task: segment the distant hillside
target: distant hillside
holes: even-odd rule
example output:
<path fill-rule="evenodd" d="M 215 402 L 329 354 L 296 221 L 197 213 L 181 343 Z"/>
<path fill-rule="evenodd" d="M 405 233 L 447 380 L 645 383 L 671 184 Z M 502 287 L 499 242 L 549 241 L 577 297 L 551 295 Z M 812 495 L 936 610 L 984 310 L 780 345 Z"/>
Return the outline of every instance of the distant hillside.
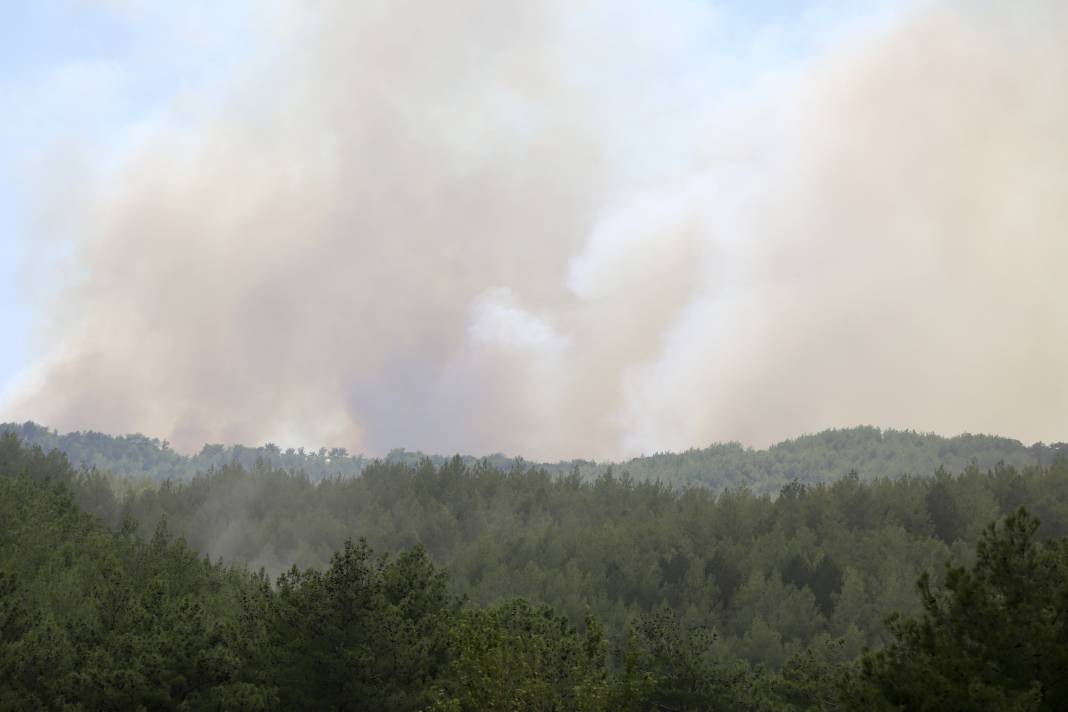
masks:
<path fill-rule="evenodd" d="M 775 492 L 793 479 L 806 483 L 834 481 L 854 470 L 865 480 L 899 477 L 904 474 L 928 474 L 942 467 L 952 473 L 960 473 L 972 462 L 985 472 L 1000 462 L 1019 468 L 1049 464 L 1059 452 L 1068 453 L 1068 443 L 1025 445 L 1016 440 L 995 436 L 966 434 L 948 438 L 936 434 L 889 430 L 864 426 L 847 429 L 829 430 L 788 440 L 764 450 L 747 448 L 738 443 L 716 444 L 707 448 L 640 457 L 615 466 L 617 470 L 629 472 L 634 479 L 663 481 L 676 485 L 704 485 L 716 490 L 745 485 L 756 491 Z"/>
<path fill-rule="evenodd" d="M 973 463 L 985 471 L 1000 462 L 1020 468 L 1051 463 L 1059 451 L 1068 454 L 1068 443 L 1025 445 L 1016 440 L 986 435 L 964 435 L 948 438 L 937 435 L 864 427 L 830 430 L 785 441 L 764 450 L 749 449 L 738 443 L 715 444 L 707 448 L 645 456 L 614 464 L 583 461 L 532 464 L 556 475 L 577 470 L 586 479 L 592 479 L 609 469 L 639 481 L 658 480 L 676 487 L 699 486 L 718 491 L 743 485 L 756 492 L 776 492 L 785 484 L 794 480 L 807 483 L 834 481 L 854 470 L 865 480 L 909 474 L 929 474 L 940 467 L 957 474 Z M 91 431 L 62 434 L 33 422 L 0 424 L 0 431 L 14 431 L 26 444 L 63 451 L 76 467 L 93 468 L 127 478 L 187 480 L 198 474 L 237 462 L 249 469 L 260 459 L 275 467 L 306 474 L 311 480 L 358 475 L 374 460 L 339 448 L 307 451 L 302 448 L 284 450 L 270 443 L 260 447 L 205 445 L 197 455 L 186 456 L 173 451 L 167 442 L 141 435 L 113 436 Z M 412 465 L 427 457 L 438 467 L 447 457 L 400 449 L 393 451 L 383 460 Z M 495 466 L 507 470 L 517 461 L 498 453 L 484 458 L 462 457 L 468 465 L 481 458 Z"/>
<path fill-rule="evenodd" d="M 198 474 L 235 463 L 249 469 L 260 459 L 274 467 L 306 474 L 312 481 L 331 477 L 358 475 L 373 460 L 362 455 L 354 455 L 341 448 L 307 451 L 303 448 L 282 449 L 271 443 L 258 447 L 235 445 L 207 444 L 196 455 L 186 456 L 171 449 L 168 442 L 138 434 L 113 436 L 93 431 L 80 431 L 63 434 L 30 421 L 22 424 L 8 423 L 0 424 L 0 432 L 12 431 L 28 446 L 37 445 L 47 452 L 54 449 L 64 452 L 75 467 L 104 471 L 126 478 L 144 478 L 154 480 L 187 480 Z M 390 453 L 384 460 L 415 465 L 427 456 L 421 453 L 398 449 Z M 511 464 L 511 460 L 501 454 L 486 458 L 495 465 Z M 440 456 L 429 456 L 437 467 L 448 459 Z M 473 463 L 477 458 L 465 457 L 465 461 Z"/>

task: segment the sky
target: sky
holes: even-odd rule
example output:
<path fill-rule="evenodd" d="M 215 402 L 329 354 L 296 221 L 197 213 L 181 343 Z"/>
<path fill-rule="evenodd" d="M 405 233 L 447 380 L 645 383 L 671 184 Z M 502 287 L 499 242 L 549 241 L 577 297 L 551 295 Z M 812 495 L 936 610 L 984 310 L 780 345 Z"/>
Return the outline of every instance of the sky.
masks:
<path fill-rule="evenodd" d="M 236 63 L 248 48 L 242 44 L 241 17 L 251 8 L 232 3 L 227 11 L 203 2 L 175 3 L 173 7 L 132 1 L 44 0 L 30 3 L 7 3 L 1 10 L 4 20 L 0 25 L 0 102 L 5 128 L 0 144 L 0 318 L 8 346 L 0 352 L 0 389 L 32 364 L 34 311 L 35 258 L 40 259 L 41 243 L 53 239 L 57 226 L 49 222 L 61 205 L 52 186 L 40 186 L 41 180 L 83 180 L 91 166 L 104 166 L 116 149 L 137 133 L 139 126 L 168 111 L 168 103 L 190 86 L 210 86 L 220 69 Z M 70 160 L 73 153 L 80 158 L 64 170 L 53 170 L 48 162 Z M 64 250 L 48 244 L 48 257 Z"/>
<path fill-rule="evenodd" d="M 537 458 L 615 458 L 732 440 L 758 446 L 821 429 L 866 424 L 942 432 L 991 432 L 1030 441 L 1064 441 L 1068 427 L 1068 323 L 1054 287 L 1068 268 L 1066 155 L 1068 10 L 1055 1 L 729 2 L 693 0 L 382 2 L 46 0 L 6 5 L 0 29 L 0 101 L 6 129 L 0 148 L 0 319 L 8 344 L 0 353 L 0 417 L 69 429 L 144 432 L 192 452 L 208 441 L 340 447 L 376 455 L 398 446 L 437 452 L 508 453 Z"/>

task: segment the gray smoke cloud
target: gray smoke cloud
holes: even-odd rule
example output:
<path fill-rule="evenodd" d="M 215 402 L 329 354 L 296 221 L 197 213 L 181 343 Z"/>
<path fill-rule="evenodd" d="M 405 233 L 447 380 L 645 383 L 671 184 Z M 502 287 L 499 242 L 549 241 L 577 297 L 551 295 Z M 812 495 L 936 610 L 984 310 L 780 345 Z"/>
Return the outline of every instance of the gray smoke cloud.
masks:
<path fill-rule="evenodd" d="M 398 445 L 440 452 L 509 452 L 537 458 L 616 457 L 737 439 L 755 446 L 826 427 L 865 423 L 943 432 L 992 432 L 1032 440 L 1064 440 L 1068 424 L 1068 311 L 1060 291 L 1068 266 L 1068 13 L 1063 2 L 920 4 L 822 36 L 816 47 L 738 81 L 738 47 L 702 54 L 700 31 L 722 20 L 691 2 L 366 2 L 280 4 L 254 27 L 261 51 L 209 98 L 193 95 L 170 109 L 60 209 L 74 236 L 70 261 L 39 310 L 41 359 L 5 400 L 8 415 L 67 428 L 146 432 L 193 450 L 208 441 L 325 444 L 378 454 Z"/>

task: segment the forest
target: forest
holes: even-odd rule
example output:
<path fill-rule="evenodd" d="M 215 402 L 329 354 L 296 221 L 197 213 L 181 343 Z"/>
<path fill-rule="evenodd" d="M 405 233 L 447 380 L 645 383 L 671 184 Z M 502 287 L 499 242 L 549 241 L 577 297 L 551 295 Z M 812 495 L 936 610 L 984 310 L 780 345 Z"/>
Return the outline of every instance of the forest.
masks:
<path fill-rule="evenodd" d="M 863 427 L 824 431 L 781 442 L 764 449 L 747 448 L 739 443 L 720 443 L 680 453 L 655 453 L 616 463 L 582 460 L 531 463 L 551 474 L 570 474 L 575 471 L 585 480 L 595 479 L 611 467 L 639 481 L 657 481 L 677 487 L 698 486 L 717 492 L 741 485 L 755 492 L 774 494 L 789 482 L 815 483 L 835 480 L 856 470 L 863 479 L 932 472 L 941 467 L 954 474 L 973 464 L 984 470 L 1002 463 L 1020 468 L 1051 463 L 1060 453 L 1068 453 L 1068 442 L 1026 445 L 1016 440 L 995 436 L 966 434 L 948 438 L 936 434 Z M 187 480 L 210 470 L 238 463 L 247 469 L 262 459 L 279 468 L 302 473 L 314 481 L 333 477 L 358 475 L 377 459 L 349 453 L 345 448 L 283 448 L 270 442 L 260 446 L 206 444 L 195 455 L 181 455 L 168 442 L 138 434 L 117 436 L 91 431 L 61 433 L 33 422 L 0 424 L 0 432 L 13 432 L 26 444 L 63 451 L 75 467 L 100 470 L 120 478 L 140 481 Z M 396 448 L 380 460 L 417 466 L 426 458 L 439 467 L 448 457 Z M 467 466 L 483 461 L 502 469 L 528 465 L 522 459 L 498 453 L 486 457 L 460 456 Z"/>
<path fill-rule="evenodd" d="M 791 471 L 767 464 L 791 459 L 742 450 L 738 458 L 766 476 L 765 486 L 695 486 L 701 478 L 648 476 L 655 471 L 696 472 L 679 461 L 717 458 L 717 449 L 643 459 L 650 469 L 636 476 L 627 463 L 585 472 L 583 462 L 553 469 L 518 461 L 431 458 L 366 461 L 357 473 L 314 477 L 261 455 L 248 466 L 237 458 L 188 476 L 135 481 L 102 468 L 72 465 L 67 455 L 5 431 L 0 440 L 0 709 L 144 710 L 824 710 L 857 709 L 1060 710 L 1068 704 L 1068 459 L 1059 445 L 1026 448 L 995 438 L 945 439 L 933 450 L 946 460 L 925 471 L 892 471 L 873 443 L 909 444 L 928 458 L 932 436 L 857 428 L 790 441 L 794 459 L 811 468 L 769 493 L 767 483 Z M 819 462 L 856 464 L 844 474 Z"/>
<path fill-rule="evenodd" d="M 0 712 L 1068 712 L 1068 300 L 1061 291 L 1068 268 L 1068 0 L 0 0 Z"/>

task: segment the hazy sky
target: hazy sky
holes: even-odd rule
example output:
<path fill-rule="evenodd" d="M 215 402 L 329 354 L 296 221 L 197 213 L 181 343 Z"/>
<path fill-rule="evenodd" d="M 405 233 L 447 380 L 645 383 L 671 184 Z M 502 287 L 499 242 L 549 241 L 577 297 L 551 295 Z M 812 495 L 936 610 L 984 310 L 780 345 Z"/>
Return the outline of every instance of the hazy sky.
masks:
<path fill-rule="evenodd" d="M 208 441 L 339 446 L 376 455 L 398 446 L 441 452 L 509 452 L 537 458 L 614 457 L 735 439 L 757 445 L 824 428 L 862 423 L 953 433 L 993 432 L 1026 440 L 1068 440 L 1068 312 L 1059 287 L 1068 271 L 1068 9 L 1059 1 L 729 2 L 694 0 L 195 2 L 57 0 L 5 5 L 0 26 L 0 264 L 0 319 L 7 342 L 0 352 L 0 417 L 71 429 L 145 432 L 189 449 Z"/>

